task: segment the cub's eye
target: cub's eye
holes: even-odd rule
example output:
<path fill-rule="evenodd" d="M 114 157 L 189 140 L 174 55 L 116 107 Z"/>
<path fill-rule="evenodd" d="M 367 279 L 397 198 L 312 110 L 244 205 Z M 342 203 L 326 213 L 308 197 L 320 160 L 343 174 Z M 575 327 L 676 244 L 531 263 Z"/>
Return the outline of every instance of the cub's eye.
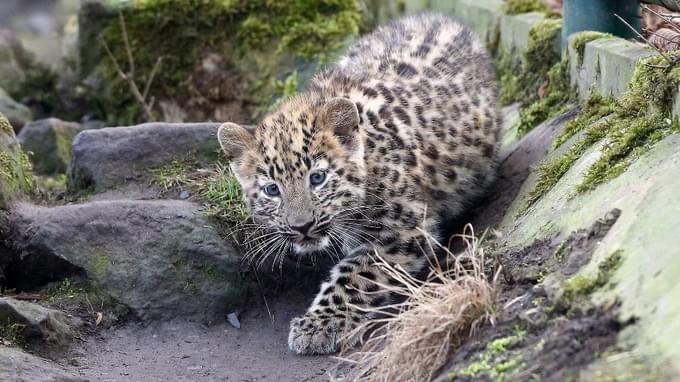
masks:
<path fill-rule="evenodd" d="M 322 171 L 317 171 L 310 174 L 310 183 L 315 186 L 321 184 L 325 181 L 326 177 L 326 173 Z"/>
<path fill-rule="evenodd" d="M 266 186 L 265 185 L 264 190 L 265 194 L 271 197 L 274 197 L 280 195 L 280 191 L 279 187 L 275 184 L 270 184 Z"/>

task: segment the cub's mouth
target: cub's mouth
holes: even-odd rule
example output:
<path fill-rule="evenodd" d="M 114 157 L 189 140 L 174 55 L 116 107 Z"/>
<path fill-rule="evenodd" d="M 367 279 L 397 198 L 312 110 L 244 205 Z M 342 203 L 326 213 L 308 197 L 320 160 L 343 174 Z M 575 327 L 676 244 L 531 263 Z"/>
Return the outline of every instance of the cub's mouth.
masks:
<path fill-rule="evenodd" d="M 330 238 L 327 225 L 313 227 L 307 234 L 294 233 L 290 235 L 290 239 L 293 245 L 293 250 L 296 255 L 303 255 L 322 251 L 328 248 L 331 244 Z"/>
<path fill-rule="evenodd" d="M 307 236 L 293 241 L 293 249 L 295 253 L 301 255 L 322 251 L 327 248 L 330 244 L 330 240 L 328 236 L 324 235 L 322 236 Z"/>

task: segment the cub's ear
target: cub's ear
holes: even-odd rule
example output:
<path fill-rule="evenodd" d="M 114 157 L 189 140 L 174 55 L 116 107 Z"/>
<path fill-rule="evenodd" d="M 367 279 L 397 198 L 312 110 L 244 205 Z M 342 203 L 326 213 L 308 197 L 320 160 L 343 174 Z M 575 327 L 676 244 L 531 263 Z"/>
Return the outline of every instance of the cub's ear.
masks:
<path fill-rule="evenodd" d="M 255 142 L 254 131 L 251 126 L 245 128 L 234 123 L 228 122 L 221 125 L 218 130 L 217 135 L 220 145 L 227 156 L 229 160 L 238 160 L 247 149 L 254 147 Z"/>
<path fill-rule="evenodd" d="M 344 145 L 353 146 L 355 139 L 355 129 L 359 123 L 359 113 L 355 103 L 346 98 L 338 97 L 329 100 L 323 107 L 320 121 L 322 125 L 333 130 L 334 134 L 339 137 Z"/>

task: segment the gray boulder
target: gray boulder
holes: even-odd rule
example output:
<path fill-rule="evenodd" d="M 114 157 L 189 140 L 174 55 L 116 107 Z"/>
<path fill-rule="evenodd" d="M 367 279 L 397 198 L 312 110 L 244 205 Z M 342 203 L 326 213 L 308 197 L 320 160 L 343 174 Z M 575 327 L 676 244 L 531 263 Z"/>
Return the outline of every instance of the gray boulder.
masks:
<path fill-rule="evenodd" d="M 90 188 L 96 192 L 123 187 L 130 184 L 148 184 L 152 170 L 175 161 L 180 161 L 199 166 L 213 164 L 218 158 L 219 148 L 216 133 L 219 123 L 178 124 L 164 123 L 148 123 L 130 127 L 116 127 L 84 131 L 77 135 L 73 143 L 73 154 L 69 178 L 69 187 L 72 192 Z"/>
<path fill-rule="evenodd" d="M 4 114 L 16 132 L 19 131 L 25 124 L 33 119 L 33 113 L 28 107 L 14 100 L 4 89 L 0 87 L 0 113 Z"/>
<path fill-rule="evenodd" d="M 65 369 L 65 368 L 47 360 L 24 352 L 19 349 L 8 347 L 0 346 L 0 381 L 23 382 L 85 382 L 86 380 L 73 374 Z"/>
<path fill-rule="evenodd" d="M 80 124 L 69 122 L 65 122 L 55 118 L 50 118 L 32 122 L 25 125 L 18 135 L 18 137 L 23 149 L 29 153 L 29 157 L 32 163 L 34 171 L 39 174 L 50 175 L 66 172 L 70 164 L 72 143 L 75 136 L 84 129 Z"/>
<path fill-rule="evenodd" d="M 230 244 L 221 238 L 216 230 L 194 204 L 183 201 L 120 201 L 96 202 L 51 208 L 38 207 L 27 204 L 18 204 L 13 212 L 10 223 L 14 230 L 13 248 L 22 253 L 18 268 L 34 281 L 41 277 L 43 282 L 61 278 L 75 271 L 90 278 L 114 299 L 130 308 L 131 312 L 143 320 L 167 319 L 181 317 L 210 323 L 238 307 L 248 295 L 251 285 L 243 276 L 240 269 L 240 256 Z"/>
<path fill-rule="evenodd" d="M 50 346 L 65 347 L 71 342 L 74 334 L 71 328 L 72 323 L 70 319 L 62 312 L 47 308 L 37 304 L 5 297 L 0 299 L 0 322 L 3 324 L 11 323 L 21 325 L 20 334 L 27 341 L 35 341 L 46 344 Z"/>

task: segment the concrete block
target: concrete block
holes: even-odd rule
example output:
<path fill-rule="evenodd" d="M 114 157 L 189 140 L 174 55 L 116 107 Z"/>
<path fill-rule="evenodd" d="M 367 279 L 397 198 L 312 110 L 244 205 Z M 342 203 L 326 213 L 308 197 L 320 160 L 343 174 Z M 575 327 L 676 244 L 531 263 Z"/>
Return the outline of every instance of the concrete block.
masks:
<path fill-rule="evenodd" d="M 654 50 L 642 44 L 618 38 L 606 38 L 592 41 L 586 44 L 581 65 L 580 65 L 575 49 L 570 49 L 570 75 L 572 84 L 577 86 L 579 99 L 587 99 L 592 88 L 596 88 L 604 95 L 619 97 L 627 90 L 633 75 L 636 63 L 641 59 L 657 54 Z M 574 35 L 570 39 L 570 46 L 572 46 Z"/>
<path fill-rule="evenodd" d="M 484 42 L 488 43 L 492 42 L 496 39 L 500 24 L 500 20 L 503 14 L 502 7 L 504 2 L 500 0 L 431 0 L 430 6 L 432 11 L 440 12 L 452 16 L 467 25 L 477 33 Z"/>
<path fill-rule="evenodd" d="M 545 14 L 533 12 L 529 13 L 516 15 L 503 15 L 500 20 L 500 38 L 499 45 L 500 49 L 509 52 L 523 52 L 527 48 L 529 40 L 529 32 L 534 25 L 545 19 Z"/>
<path fill-rule="evenodd" d="M 675 95 L 674 93 L 673 99 L 672 114 L 674 118 L 680 118 L 680 86 L 678 86 L 678 90 L 677 88 Z"/>

